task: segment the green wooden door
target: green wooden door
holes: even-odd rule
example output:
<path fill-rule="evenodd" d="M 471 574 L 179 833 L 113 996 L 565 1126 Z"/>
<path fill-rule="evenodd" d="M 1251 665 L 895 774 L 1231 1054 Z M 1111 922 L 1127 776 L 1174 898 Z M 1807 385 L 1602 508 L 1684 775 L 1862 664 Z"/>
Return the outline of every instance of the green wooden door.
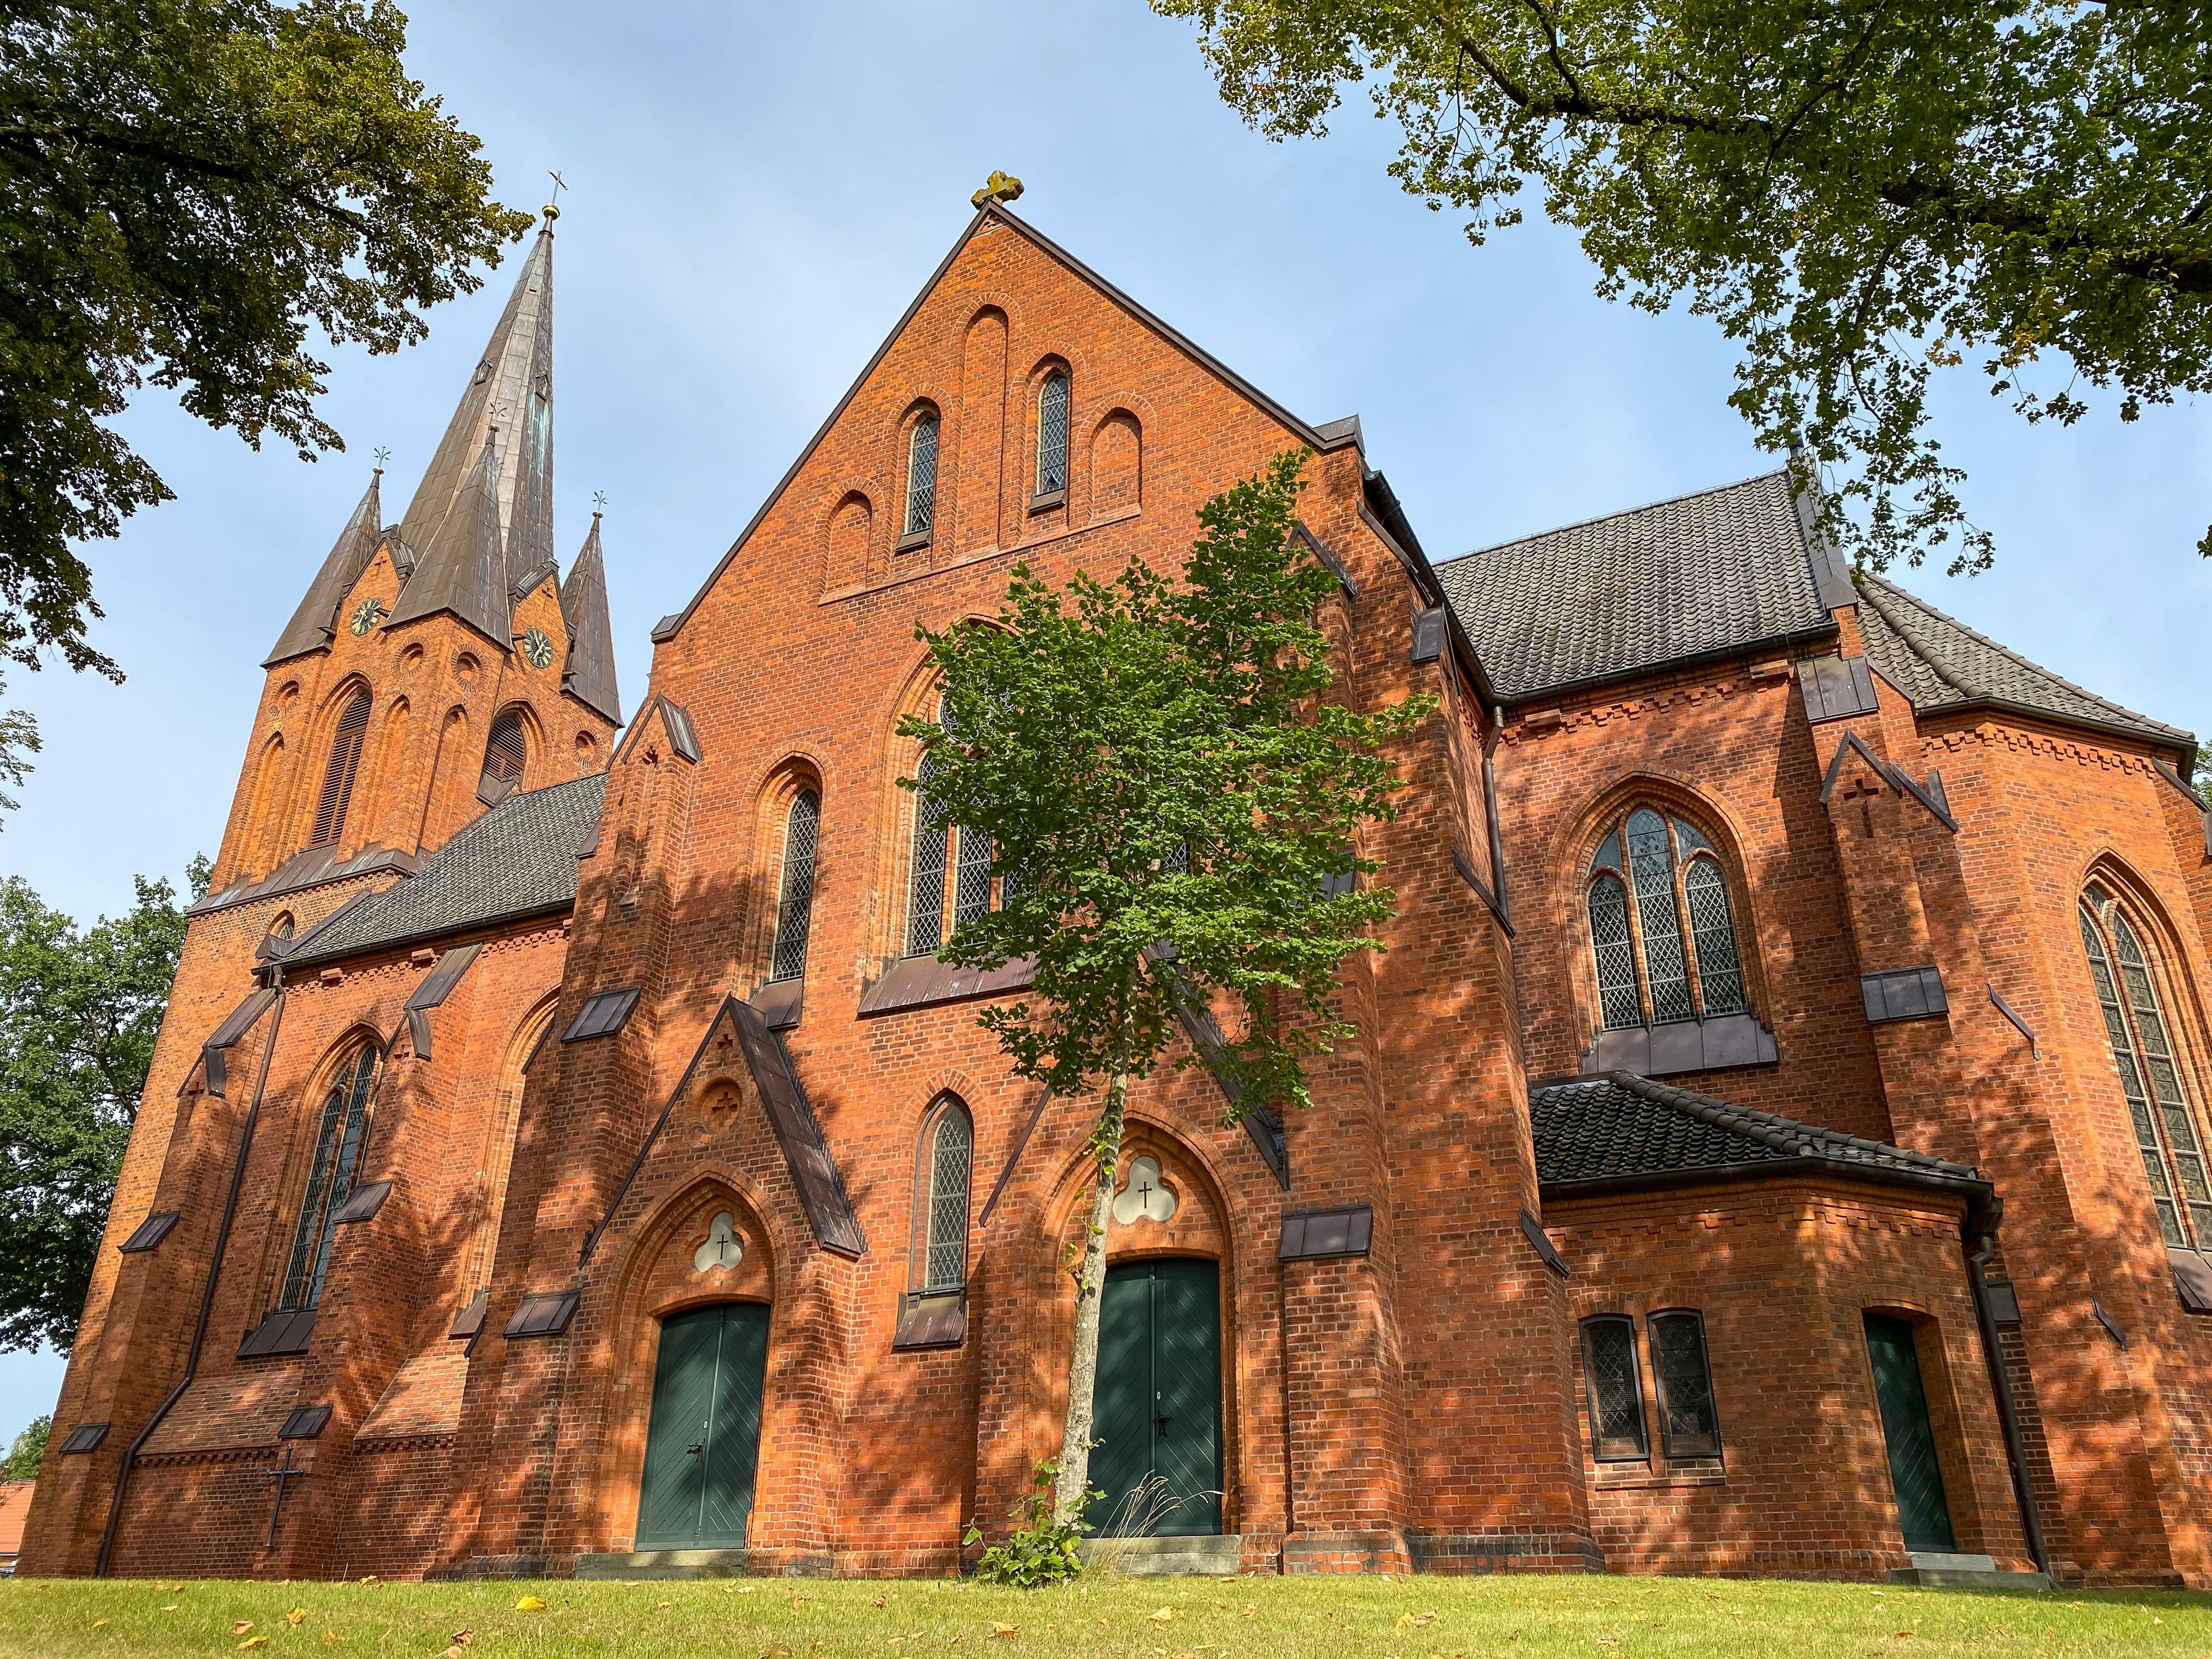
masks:
<path fill-rule="evenodd" d="M 1103 1291 L 1091 1484 L 1104 1492 L 1088 1516 L 1094 1531 L 1141 1531 L 1150 1535 L 1211 1535 L 1220 1532 L 1222 1480 L 1220 1338 L 1218 1267 L 1212 1262 L 1177 1259 L 1143 1261 L 1109 1269 Z"/>
<path fill-rule="evenodd" d="M 637 1548 L 735 1547 L 745 1542 L 758 1446 L 769 1310 L 758 1304 L 726 1304 L 691 1310 L 662 1322 L 636 1537 Z"/>
<path fill-rule="evenodd" d="M 1911 1323 L 1869 1313 L 1863 1320 L 1902 1531 L 1908 1551 L 1949 1553 L 1957 1549 Z"/>

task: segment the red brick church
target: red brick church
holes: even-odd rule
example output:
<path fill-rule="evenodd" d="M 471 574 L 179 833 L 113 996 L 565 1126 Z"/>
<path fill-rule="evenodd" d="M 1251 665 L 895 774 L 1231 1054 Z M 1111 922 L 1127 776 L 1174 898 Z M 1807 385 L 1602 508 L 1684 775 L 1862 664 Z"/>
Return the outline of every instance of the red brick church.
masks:
<path fill-rule="evenodd" d="M 1202 1065 L 1139 1086 L 1110 1243 L 1096 1471 L 1115 1510 L 1139 1486 L 1159 1498 L 1150 1565 L 1263 1571 L 1665 1571 L 1835 1577 L 2050 1573 L 2063 1583 L 2212 1585 L 2212 868 L 2190 735 L 2104 701 L 1835 556 L 1784 471 L 1441 562 L 1426 554 L 1352 418 L 1309 424 L 996 203 L 987 203 L 686 608 L 654 625 L 651 682 L 623 724 L 596 521 L 563 576 L 552 523 L 552 234 L 544 228 L 422 483 L 393 523 L 373 482 L 270 653 L 212 885 L 193 917 L 23 1546 L 25 1573 L 287 1576 L 956 1572 L 970 1516 L 994 1533 L 1059 1437 L 1086 1111 L 1014 1080 L 975 1015 L 1023 982 L 939 963 L 949 928 L 994 900 L 989 847 L 915 829 L 899 716 L 935 707 L 914 628 L 994 611 L 1017 557 L 1050 575 L 1182 562 L 1200 502 L 1288 447 L 1311 450 L 1301 536 L 1340 580 L 1324 615 L 1350 703 L 1436 692 L 1443 708 L 1402 750 L 1405 813 L 1364 845 L 1400 894 L 1386 953 L 1351 966 L 1343 997 L 1362 1034 L 1319 1078 L 1312 1109 L 1222 1128 L 1223 1087 Z"/>

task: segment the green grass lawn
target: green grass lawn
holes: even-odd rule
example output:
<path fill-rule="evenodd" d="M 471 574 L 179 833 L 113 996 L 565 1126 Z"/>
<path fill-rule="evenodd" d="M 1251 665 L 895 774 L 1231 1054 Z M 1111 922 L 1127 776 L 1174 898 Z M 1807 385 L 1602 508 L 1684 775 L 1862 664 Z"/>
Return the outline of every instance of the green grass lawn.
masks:
<path fill-rule="evenodd" d="M 945 1582 L 784 1580 L 410 1584 L 0 1581 L 0 1653 L 62 1659 L 82 1656 L 394 1656 L 477 1659 L 646 1653 L 745 1659 L 927 1653 L 1129 1656 L 1131 1659 L 1292 1659 L 1348 1654 L 1469 1659 L 1638 1659 L 1642 1656 L 1775 1656 L 1777 1659 L 1974 1655 L 2212 1656 L 2212 1596 L 2159 1593 L 1983 1593 L 1721 1580 L 1511 1577 L 1203 1580 L 1095 1578 L 1067 1589 L 1023 1594 Z"/>

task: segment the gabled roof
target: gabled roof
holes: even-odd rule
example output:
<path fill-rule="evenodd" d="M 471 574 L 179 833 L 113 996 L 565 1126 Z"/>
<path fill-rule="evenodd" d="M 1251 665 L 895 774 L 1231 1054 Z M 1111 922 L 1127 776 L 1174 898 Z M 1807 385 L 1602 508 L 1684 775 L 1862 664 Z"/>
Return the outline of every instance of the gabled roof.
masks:
<path fill-rule="evenodd" d="M 1266 410 L 1316 452 L 1327 452 L 1361 442 L 1357 417 L 1345 417 L 1320 429 L 1304 421 L 1012 211 L 994 198 L 981 204 L 964 229 L 822 423 L 684 609 L 661 618 L 649 636 L 657 643 L 672 638 L 717 583 L 732 559 L 773 508 L 966 246 L 988 223 L 1004 224 L 1093 288 L 1185 356 Z"/>
<path fill-rule="evenodd" d="M 508 563 L 495 574 L 502 593 L 525 574 L 556 556 L 552 537 L 552 228 L 549 216 L 523 264 L 507 304 L 401 524 L 402 538 L 411 549 L 426 550 L 459 504 L 484 447 L 488 428 L 501 428 L 497 515 Z"/>
<path fill-rule="evenodd" d="M 1499 696 L 1510 702 L 1714 655 L 1789 644 L 1834 632 L 1829 603 L 1850 601 L 1841 567 L 1824 542 L 1810 541 L 1786 470 L 1559 529 L 1443 562 L 1435 567 L 1454 613 L 1474 645 Z"/>
<path fill-rule="evenodd" d="M 336 632 L 338 608 L 374 556 L 380 539 L 381 467 L 378 469 L 295 611 L 264 662 L 264 667 L 330 645 Z"/>
<path fill-rule="evenodd" d="M 588 536 L 561 589 L 561 605 L 568 637 L 562 688 L 617 726 L 622 720 L 600 535 L 601 514 L 595 512 Z"/>
<path fill-rule="evenodd" d="M 351 906 L 296 945 L 283 960 L 289 969 L 573 906 L 578 887 L 577 847 L 586 830 L 598 818 L 604 799 L 606 775 L 597 774 L 538 789 L 510 793 L 426 860 L 410 878 Z"/>
<path fill-rule="evenodd" d="M 1668 1180 L 1819 1169 L 1862 1178 L 1958 1191 L 1972 1203 L 1990 1202 L 1990 1188 L 1975 1170 L 1944 1159 L 1729 1103 L 1622 1071 L 1532 1087 L 1529 1103 L 1538 1175 L 1548 1197 L 1609 1187 L 1664 1184 Z"/>
<path fill-rule="evenodd" d="M 2118 735 L 2193 750 L 2193 735 L 2125 708 L 2077 686 L 1978 633 L 1880 575 L 1862 572 L 1856 577 L 1862 602 L 1859 618 L 1868 654 L 1879 670 L 1922 714 L 1980 707 L 2014 710 Z"/>
<path fill-rule="evenodd" d="M 502 650 L 511 647 L 512 600 L 498 507 L 497 432 L 488 429 L 481 453 L 448 514 L 422 551 L 413 574 L 400 593 L 388 626 L 448 611 L 472 626 Z"/>

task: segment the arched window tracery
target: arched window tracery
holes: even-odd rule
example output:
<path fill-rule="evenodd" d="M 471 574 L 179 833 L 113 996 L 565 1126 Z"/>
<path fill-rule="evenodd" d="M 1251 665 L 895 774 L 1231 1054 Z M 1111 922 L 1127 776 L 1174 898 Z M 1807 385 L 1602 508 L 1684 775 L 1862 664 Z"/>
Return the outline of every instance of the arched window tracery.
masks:
<path fill-rule="evenodd" d="M 325 1094 L 317 1121 L 316 1136 L 279 1299 L 279 1310 L 310 1310 L 319 1304 L 334 1237 L 337 1214 L 351 1192 L 366 1132 L 368 1099 L 380 1058 L 376 1043 L 366 1041 L 338 1066 Z"/>
<path fill-rule="evenodd" d="M 933 532 L 939 455 L 939 420 L 934 410 L 924 410 L 915 418 L 909 436 L 906 498 L 902 538 L 927 538 Z"/>
<path fill-rule="evenodd" d="M 1045 496 L 1064 492 L 1067 489 L 1070 416 L 1070 381 L 1065 371 L 1055 369 L 1048 374 L 1038 390 L 1037 411 L 1036 495 Z"/>
<path fill-rule="evenodd" d="M 1584 894 L 1602 1029 L 1611 1030 L 1748 1013 L 1750 1004 L 1725 871 L 1713 842 L 1692 823 L 1647 805 L 1635 805 L 1608 829 L 1586 870 Z"/>
<path fill-rule="evenodd" d="M 2111 1049 L 2164 1239 L 2171 1246 L 2198 1249 L 2212 1243 L 2212 1190 L 2197 1115 L 2142 938 L 2109 889 L 2093 883 L 2083 895 L 2078 911 L 2079 924 Z"/>
<path fill-rule="evenodd" d="M 922 1197 L 920 1289 L 957 1288 L 965 1283 L 974 1136 L 972 1120 L 958 1099 L 948 1097 L 939 1103 L 928 1125 L 923 1143 L 923 1167 L 917 1173 Z"/>
<path fill-rule="evenodd" d="M 769 978 L 772 982 L 803 978 L 809 940 L 820 822 L 820 795 L 810 787 L 795 796 L 787 815 L 776 920 Z"/>

